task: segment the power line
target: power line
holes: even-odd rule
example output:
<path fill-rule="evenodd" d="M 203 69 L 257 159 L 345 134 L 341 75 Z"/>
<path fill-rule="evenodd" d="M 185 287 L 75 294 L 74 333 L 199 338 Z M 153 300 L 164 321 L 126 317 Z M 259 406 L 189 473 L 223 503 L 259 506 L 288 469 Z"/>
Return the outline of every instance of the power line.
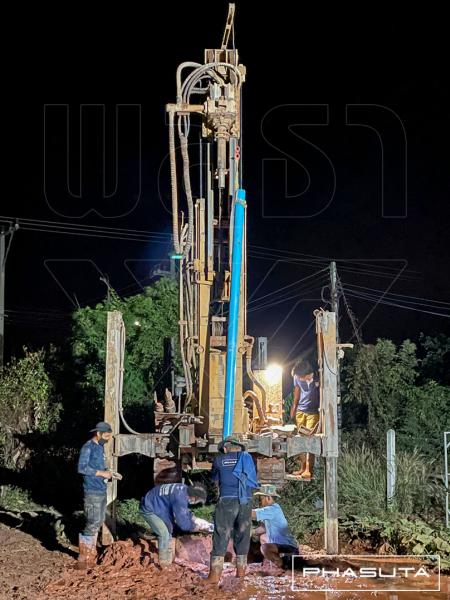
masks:
<path fill-rule="evenodd" d="M 446 318 L 450 318 L 450 314 L 447 314 L 415 308 L 411 306 L 405 306 L 388 300 L 381 297 L 377 298 L 369 295 L 365 295 L 357 293 L 348 292 L 348 295 L 352 297 L 372 302 L 376 304 L 381 304 L 395 307 L 403 309 L 441 317 Z"/>
<path fill-rule="evenodd" d="M 450 306 L 450 302 L 439 301 L 430 299 L 402 294 L 395 293 L 389 292 L 385 295 L 393 296 L 401 298 L 408 298 L 414 300 L 421 300 L 426 303 L 433 304 L 445 305 Z M 363 286 L 359 286 L 355 284 L 345 284 L 346 288 L 356 288 L 373 292 L 383 294 L 383 291 Z M 404 302 L 408 302 L 406 299 Z"/>
<path fill-rule="evenodd" d="M 88 225 L 86 224 L 70 222 L 52 221 L 35 219 L 0 216 L 0 221 L 12 221 L 16 222 L 19 221 L 24 224 L 32 224 L 37 225 L 37 224 L 57 227 L 61 226 L 65 228 L 105 231 L 112 232 L 119 232 L 128 233 L 132 235 L 146 236 L 147 235 L 171 238 L 172 234 L 154 231 L 120 228 L 105 226 Z"/>

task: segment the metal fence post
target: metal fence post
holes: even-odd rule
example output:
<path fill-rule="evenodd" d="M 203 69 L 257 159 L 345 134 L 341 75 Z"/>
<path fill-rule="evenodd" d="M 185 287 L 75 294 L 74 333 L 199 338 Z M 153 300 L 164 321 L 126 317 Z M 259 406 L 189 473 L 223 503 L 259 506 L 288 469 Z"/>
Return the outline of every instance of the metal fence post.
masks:
<path fill-rule="evenodd" d="M 396 461 L 395 457 L 396 453 L 395 442 L 395 432 L 392 428 L 387 431 L 387 504 L 388 508 L 391 508 L 394 500 L 395 493 L 396 471 Z"/>

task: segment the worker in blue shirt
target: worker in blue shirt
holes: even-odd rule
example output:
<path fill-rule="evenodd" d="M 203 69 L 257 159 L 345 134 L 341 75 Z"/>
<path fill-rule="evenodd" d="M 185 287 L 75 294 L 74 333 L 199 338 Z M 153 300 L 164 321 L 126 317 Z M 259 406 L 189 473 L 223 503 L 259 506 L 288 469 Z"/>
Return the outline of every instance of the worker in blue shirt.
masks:
<path fill-rule="evenodd" d="M 164 567 L 171 564 L 173 559 L 173 554 L 171 543 L 174 524 L 180 529 L 187 532 L 199 530 L 199 522 L 189 509 L 189 505 L 205 502 L 207 497 L 205 488 L 199 484 L 190 486 L 180 483 L 156 485 L 141 499 L 140 512 L 147 523 L 158 539 L 158 553 L 160 565 Z"/>
<path fill-rule="evenodd" d="M 290 532 L 289 527 L 281 506 L 275 500 L 280 497 L 276 490 L 275 485 L 270 484 L 266 484 L 261 486 L 260 490 L 253 495 L 260 497 L 260 507 L 252 511 L 252 518 L 261 523 L 255 531 L 256 536 L 258 537 L 261 545 L 261 551 L 265 559 L 271 561 L 281 568 L 283 565 L 283 556 L 288 555 L 294 555 L 298 554 L 298 543 Z"/>
<path fill-rule="evenodd" d="M 81 450 L 78 463 L 78 473 L 83 476 L 84 501 L 85 529 L 79 536 L 79 554 L 77 568 L 84 569 L 95 564 L 97 553 L 96 545 L 98 532 L 105 519 L 107 500 L 107 482 L 113 478 L 122 479 L 121 475 L 108 470 L 105 461 L 104 446 L 112 437 L 112 428 L 107 422 L 99 422 L 91 431 L 94 435 L 89 441 L 84 444 Z"/>
<path fill-rule="evenodd" d="M 214 460 L 210 477 L 219 485 L 219 498 L 214 515 L 213 545 L 210 564 L 210 570 L 206 583 L 218 583 L 222 573 L 225 555 L 230 538 L 233 536 L 234 548 L 236 555 L 236 577 L 244 577 L 250 543 L 251 529 L 251 513 L 252 489 L 259 487 L 253 459 L 249 453 L 245 451 L 245 447 L 239 440 L 229 437 L 219 444 L 218 448 L 220 453 Z"/>

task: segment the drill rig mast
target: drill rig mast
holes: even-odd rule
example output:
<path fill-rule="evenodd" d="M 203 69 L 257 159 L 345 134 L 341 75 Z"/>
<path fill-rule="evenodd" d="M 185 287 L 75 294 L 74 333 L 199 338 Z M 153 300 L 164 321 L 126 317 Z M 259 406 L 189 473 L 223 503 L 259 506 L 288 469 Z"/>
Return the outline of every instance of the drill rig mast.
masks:
<path fill-rule="evenodd" d="M 221 48 L 205 50 L 204 63 L 185 62 L 178 67 L 176 75 L 177 91 L 176 103 L 167 105 L 168 118 L 173 221 L 174 256 L 179 260 L 180 350 L 186 383 L 186 399 L 184 410 L 188 408 L 202 420 L 196 430 L 214 443 L 229 433 L 245 434 L 250 430 L 253 405 L 249 411 L 243 401 L 245 362 L 248 377 L 260 390 L 262 406 L 257 395 L 258 419 L 264 419 L 264 388 L 257 381 L 251 370 L 251 353 L 253 339 L 247 335 L 246 310 L 246 215 L 245 194 L 242 189 L 241 144 L 242 133 L 241 110 L 242 89 L 247 69 L 240 63 L 237 49 L 227 47 L 233 30 L 234 4 L 231 3 Z M 194 202 L 192 190 L 190 158 L 194 148 L 198 152 L 200 169 L 197 178 L 199 196 Z M 181 156 L 183 185 L 187 208 L 186 219 L 179 211 L 177 149 Z M 196 123 L 201 125 L 199 142 L 194 137 L 199 130 Z M 188 143 L 194 138 L 195 145 Z"/>
<path fill-rule="evenodd" d="M 218 451 L 218 442 L 231 433 L 245 440 L 247 450 L 257 455 L 259 481 L 283 484 L 285 477 L 285 458 L 308 452 L 325 458 L 325 527 L 327 552 L 337 553 L 337 470 L 338 442 L 337 419 L 337 375 L 338 353 L 345 344 L 336 344 L 336 313 L 322 310 L 315 311 L 320 387 L 320 417 L 317 430 L 291 435 L 282 426 L 283 417 L 281 379 L 276 385 L 268 381 L 265 370 L 252 371 L 253 338 L 247 334 L 246 306 L 247 280 L 246 228 L 247 212 L 242 179 L 242 89 L 247 71 L 240 63 L 233 36 L 234 3 L 230 5 L 221 49 L 205 49 L 204 63 L 183 62 L 176 71 L 176 103 L 167 104 L 173 226 L 174 258 L 178 264 L 179 290 L 179 346 L 187 392 L 175 402 L 167 389 L 165 401 L 155 403 L 155 427 L 151 433 L 138 433 L 127 424 L 122 407 L 123 370 L 125 343 L 125 330 L 121 314 L 115 311 L 108 313 L 107 348 L 105 383 L 105 418 L 113 427 L 115 445 L 108 450 L 114 471 L 120 457 L 137 452 L 154 460 L 155 481 L 179 481 L 182 476 L 179 468 L 186 472 L 211 468 L 211 456 Z M 108 491 L 108 503 L 113 517 L 118 483 Z M 196 175 L 190 165 L 194 150 L 198 155 Z M 231 35 L 234 48 L 228 48 Z M 194 185 L 198 192 L 194 200 Z"/>

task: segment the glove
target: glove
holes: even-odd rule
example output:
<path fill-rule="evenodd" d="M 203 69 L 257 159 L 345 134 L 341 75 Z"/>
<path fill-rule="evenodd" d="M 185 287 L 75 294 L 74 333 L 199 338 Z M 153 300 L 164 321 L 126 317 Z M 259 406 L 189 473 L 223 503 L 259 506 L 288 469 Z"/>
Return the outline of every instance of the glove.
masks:
<path fill-rule="evenodd" d="M 203 519 L 193 516 L 194 529 L 192 530 L 195 532 L 207 532 L 212 533 L 214 529 L 214 525 L 211 523 Z"/>

